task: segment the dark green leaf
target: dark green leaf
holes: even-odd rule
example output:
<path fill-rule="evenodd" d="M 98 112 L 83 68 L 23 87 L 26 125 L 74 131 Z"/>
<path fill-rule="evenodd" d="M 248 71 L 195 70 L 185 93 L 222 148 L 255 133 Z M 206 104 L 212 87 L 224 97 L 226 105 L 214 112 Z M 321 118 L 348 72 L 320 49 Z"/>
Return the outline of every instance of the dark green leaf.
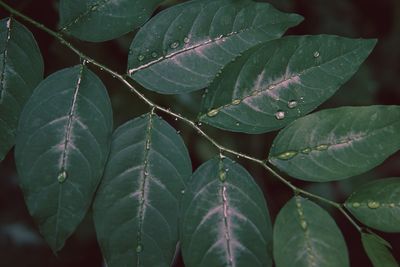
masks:
<path fill-rule="evenodd" d="M 15 154 L 18 173 L 20 177 L 20 182 L 29 211 L 37 223 L 43 236 L 54 251 L 60 250 L 63 246 L 65 241 L 74 231 L 84 217 L 91 203 L 92 198 L 100 180 L 108 153 L 112 130 L 112 112 L 110 102 L 105 88 L 101 81 L 90 71 L 82 65 L 71 68 L 65 69 L 53 74 L 40 83 L 27 103 L 21 115 L 18 128 Z"/>
<path fill-rule="evenodd" d="M 61 31 L 69 33 L 82 40 L 95 42 L 99 42 L 113 39 L 133 30 L 146 22 L 155 9 L 163 0 L 121 0 L 117 1 L 107 0 L 61 0 L 59 8 L 60 17 Z"/>
<path fill-rule="evenodd" d="M 327 212 L 314 203 L 301 197 L 297 196 L 288 202 L 279 213 L 275 222 L 273 237 L 274 243 L 274 259 L 277 267 L 309 267 L 313 266 L 334 267 L 344 267 L 349 266 L 348 254 L 345 242 L 340 230 Z"/>
<path fill-rule="evenodd" d="M 400 178 L 390 178 L 386 179 L 383 179 L 371 182 L 364 185 L 357 190 L 346 200 L 345 205 L 348 210 L 359 220 L 366 225 L 379 230 L 389 232 L 400 232 Z"/>
<path fill-rule="evenodd" d="M 324 35 L 316 36 L 293 36 L 271 41 L 251 49 L 223 68 L 221 75 L 215 79 L 209 88 L 204 100 L 200 120 L 218 128 L 232 131 L 250 133 L 263 133 L 281 128 L 297 118 L 303 116 L 313 110 L 330 97 L 353 75 L 372 50 L 376 42 L 375 40 L 350 39 L 341 37 Z"/>
<path fill-rule="evenodd" d="M 272 266 L 271 238 L 272 236 L 271 223 L 263 195 L 259 188 L 250 175 L 244 168 L 229 159 L 213 159 L 203 164 L 193 175 L 191 182 L 182 201 L 181 243 L 184 262 L 186 267 L 211 266 L 244 266 Z"/>
<path fill-rule="evenodd" d="M 397 267 L 399 266 L 389 250 L 387 242 L 374 234 L 362 233 L 362 240 L 363 246 L 366 252 L 374 267 Z"/>
<path fill-rule="evenodd" d="M 283 171 L 296 178 L 303 180 L 324 182 L 343 179 L 363 173 L 381 164 L 386 158 L 400 149 L 400 106 L 369 106 L 367 107 L 345 107 L 320 111 L 299 119 L 292 123 L 280 132 L 274 141 L 269 156 L 269 161 Z"/>
<path fill-rule="evenodd" d="M 138 32 L 131 45 L 131 49 L 128 61 L 128 71 L 132 78 L 148 89 L 161 93 L 170 94 L 190 92 L 204 88 L 209 84 L 222 67 L 245 50 L 261 42 L 280 37 L 287 28 L 294 26 L 302 21 L 302 17 L 295 14 L 286 14 L 274 9 L 271 5 L 264 3 L 258 3 L 248 0 L 197 0 L 181 4 L 168 9 L 160 13 L 153 18 Z"/>
<path fill-rule="evenodd" d="M 0 21 L 0 116 L 0 162 L 4 158 L 7 153 L 15 143 L 15 137 L 19 116 L 23 107 L 37 85 L 42 80 L 44 71 L 43 60 L 36 42 L 30 31 L 21 24 L 12 18 L 7 18 Z"/>
<path fill-rule="evenodd" d="M 186 148 L 181 138 L 171 126 L 161 119 L 153 114 L 148 114 L 127 123 L 117 129 L 113 136 L 112 148 L 103 179 L 94 203 L 94 218 L 98 239 L 108 267 L 133 266 L 170 266 L 173 258 L 178 239 L 178 227 L 179 203 L 182 193 L 191 174 L 191 162 Z"/>

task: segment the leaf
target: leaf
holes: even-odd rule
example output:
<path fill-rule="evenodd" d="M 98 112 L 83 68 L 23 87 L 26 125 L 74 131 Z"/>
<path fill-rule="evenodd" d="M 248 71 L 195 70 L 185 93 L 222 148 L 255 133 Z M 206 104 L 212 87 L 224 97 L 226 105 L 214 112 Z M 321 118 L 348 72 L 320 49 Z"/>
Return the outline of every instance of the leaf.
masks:
<path fill-rule="evenodd" d="M 91 204 L 92 198 L 99 183 L 108 154 L 112 130 L 112 113 L 110 101 L 105 88 L 100 79 L 85 67 L 81 65 L 59 71 L 46 78 L 35 90 L 22 112 L 18 128 L 15 155 L 17 168 L 21 186 L 29 212 L 38 225 L 41 233 L 54 252 L 59 251 L 63 246 L 67 238 L 71 235 L 82 220 Z"/>
<path fill-rule="evenodd" d="M 344 107 L 320 111 L 299 119 L 292 123 L 280 132 L 273 142 L 269 156 L 269 161 L 281 170 L 298 179 L 317 182 L 322 182 L 343 179 L 363 173 L 379 165 L 388 157 L 400 149 L 400 141 L 398 137 L 400 132 L 400 106 L 369 106 L 365 107 Z"/>
<path fill-rule="evenodd" d="M 128 72 L 132 78 L 146 88 L 160 93 L 169 94 L 185 93 L 205 88 L 223 66 L 247 49 L 259 43 L 280 37 L 288 28 L 299 24 L 302 20 L 301 16 L 294 14 L 286 14 L 274 9 L 271 5 L 264 3 L 258 3 L 248 0 L 198 0 L 180 4 L 161 12 L 149 21 L 136 35 L 131 45 L 128 61 Z"/>
<path fill-rule="evenodd" d="M 281 210 L 276 218 L 273 235 L 274 245 L 273 249 L 275 262 L 277 267 L 309 267 L 313 266 L 336 267 L 344 267 L 349 266 L 349 262 L 347 248 L 343 237 L 340 230 L 329 214 L 319 206 L 312 202 L 297 195 L 289 201 Z"/>
<path fill-rule="evenodd" d="M 159 4 L 164 0 L 120 0 L 116 1 L 108 0 L 61 0 L 59 8 L 61 31 L 69 33 L 75 37 L 85 41 L 100 42 L 110 40 L 121 36 L 137 28 L 145 23 Z"/>
<path fill-rule="evenodd" d="M 190 183 L 182 201 L 181 244 L 184 262 L 186 267 L 209 266 L 272 266 L 272 230 L 270 219 L 263 194 L 248 172 L 238 164 L 227 158 L 223 160 L 214 158 L 203 164 L 193 175 Z"/>
<path fill-rule="evenodd" d="M 191 173 L 191 162 L 186 148 L 182 139 L 171 126 L 154 114 L 151 113 L 128 122 L 116 130 L 113 136 L 111 152 L 102 183 L 96 196 L 94 204 L 94 221 L 99 242 L 108 267 L 131 266 L 170 266 L 173 258 L 178 239 L 178 227 L 179 203 Z"/>
<path fill-rule="evenodd" d="M 327 35 L 318 35 L 316 36 L 291 36 L 271 41 L 253 48 L 247 51 L 223 68 L 220 76 L 216 78 L 210 86 L 203 102 L 200 120 L 218 128 L 231 131 L 249 133 L 263 133 L 279 129 L 296 119 L 303 116 L 313 110 L 330 97 L 355 73 L 374 47 L 376 40 L 352 39 Z"/>
<path fill-rule="evenodd" d="M 386 179 L 381 179 L 366 184 L 362 186 L 351 195 L 345 202 L 345 207 L 361 222 L 370 227 L 387 232 L 400 232 L 400 178 L 390 178 Z"/>
<path fill-rule="evenodd" d="M 13 18 L 8 18 L 0 20 L 0 116 L 0 162 L 5 156 L 14 144 L 18 120 L 23 107 L 37 85 L 43 78 L 44 67 L 42 57 L 37 44 L 32 34 L 28 29 Z"/>
<path fill-rule="evenodd" d="M 374 234 L 362 233 L 362 243 L 365 250 L 374 267 L 382 267 L 380 266 L 389 267 L 397 267 L 399 266 L 388 248 L 388 243 L 384 240 Z"/>

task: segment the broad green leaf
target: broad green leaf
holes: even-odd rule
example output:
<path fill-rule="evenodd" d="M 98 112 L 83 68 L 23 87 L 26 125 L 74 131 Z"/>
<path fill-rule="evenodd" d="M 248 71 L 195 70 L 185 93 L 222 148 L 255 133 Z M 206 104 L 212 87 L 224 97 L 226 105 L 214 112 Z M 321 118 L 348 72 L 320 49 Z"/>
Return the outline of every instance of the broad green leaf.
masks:
<path fill-rule="evenodd" d="M 186 148 L 181 138 L 171 126 L 155 115 L 151 113 L 128 122 L 116 130 L 113 136 L 111 151 L 103 179 L 94 202 L 94 220 L 98 239 L 108 267 L 133 266 L 171 266 L 178 239 L 178 229 L 179 203 L 191 173 L 191 162 Z"/>
<path fill-rule="evenodd" d="M 20 184 L 30 213 L 38 225 L 41 233 L 54 252 L 59 251 L 63 246 L 66 240 L 74 231 L 84 217 L 92 201 L 92 198 L 99 183 L 107 157 L 111 140 L 112 126 L 112 112 L 110 102 L 105 88 L 100 79 L 84 66 L 81 65 L 59 71 L 53 74 L 40 83 L 27 103 L 22 112 L 17 132 L 15 155 Z"/>
<path fill-rule="evenodd" d="M 108 0 L 61 0 L 59 7 L 61 31 L 69 33 L 82 40 L 96 42 L 100 42 L 113 39 L 118 37 L 137 28 L 145 23 L 159 4 L 164 0 L 120 0 L 116 1 Z"/>
<path fill-rule="evenodd" d="M 399 266 L 395 259 L 389 250 L 390 246 L 387 242 L 374 234 L 362 233 L 362 243 L 365 250 L 374 267 L 397 267 Z"/>
<path fill-rule="evenodd" d="M 388 157 L 400 149 L 400 106 L 368 106 L 366 107 L 344 107 L 320 111 L 299 119 L 292 123 L 280 132 L 273 142 L 269 156 L 269 161 L 281 170 L 296 178 L 303 180 L 323 182 L 343 179 L 363 173 L 379 165 Z"/>
<path fill-rule="evenodd" d="M 184 3 L 170 8 L 160 13 L 150 20 L 136 35 L 131 45 L 128 61 L 128 72 L 131 77 L 147 89 L 166 94 L 185 93 L 205 88 L 212 80 L 222 67 L 242 52 L 259 43 L 280 37 L 288 28 L 296 25 L 302 21 L 302 17 L 295 14 L 285 14 L 275 9 L 267 3 L 258 3 L 248 0 L 198 0 Z"/>
<path fill-rule="evenodd" d="M 232 131 L 250 133 L 262 133 L 272 131 L 283 127 L 299 117 L 303 116 L 313 110 L 330 97 L 355 73 L 374 47 L 376 40 L 351 39 L 336 36 L 322 35 L 315 36 L 291 36 L 271 41 L 248 50 L 235 60 L 222 69 L 221 75 L 215 79 L 209 88 L 202 105 L 200 120 L 218 128 Z"/>
<path fill-rule="evenodd" d="M 381 179 L 366 184 L 362 186 L 357 190 L 346 200 L 345 205 L 348 210 L 359 220 L 367 226 L 386 232 L 400 232 L 400 178 L 389 178 L 387 179 Z"/>
<path fill-rule="evenodd" d="M 310 267 L 314 266 L 333 267 L 344 267 L 349 266 L 349 262 L 347 248 L 343 237 L 340 230 L 329 214 L 319 206 L 312 202 L 299 196 L 297 196 L 292 199 L 282 208 L 277 217 L 275 222 L 273 236 L 274 243 L 273 250 L 275 263 L 277 267 Z"/>
<path fill-rule="evenodd" d="M 190 183 L 182 201 L 181 242 L 183 258 L 186 267 L 215 266 L 234 266 L 241 267 L 272 266 L 272 229 L 270 219 L 264 198 L 261 191 L 250 175 L 243 167 L 227 158 L 222 160 L 215 158 L 204 163 L 193 175 Z"/>
<path fill-rule="evenodd" d="M 19 117 L 23 107 L 37 85 L 43 78 L 44 67 L 43 60 L 36 42 L 30 31 L 21 24 L 12 18 L 7 18 L 0 21 L 0 116 L 0 161 L 3 160 L 7 153 L 15 143 L 15 134 Z"/>

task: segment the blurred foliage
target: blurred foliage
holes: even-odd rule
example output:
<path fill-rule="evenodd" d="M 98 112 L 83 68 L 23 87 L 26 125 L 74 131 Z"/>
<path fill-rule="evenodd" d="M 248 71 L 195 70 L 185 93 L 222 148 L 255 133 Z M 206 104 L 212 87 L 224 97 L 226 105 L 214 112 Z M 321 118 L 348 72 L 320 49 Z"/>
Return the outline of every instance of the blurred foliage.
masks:
<path fill-rule="evenodd" d="M 262 2 L 269 2 L 282 11 L 299 13 L 305 17 L 305 21 L 287 33 L 297 35 L 326 33 L 358 38 L 378 38 L 379 42 L 373 53 L 357 74 L 332 98 L 319 108 L 325 108 L 346 105 L 400 104 L 400 87 L 398 80 L 400 73 L 400 0 L 339 0 L 335 1 L 313 0 L 271 0 Z M 77 231 L 68 241 L 62 252 L 58 256 L 53 255 L 41 238 L 26 209 L 18 183 L 12 151 L 0 165 L 0 265 L 18 267 L 38 266 L 45 267 L 98 267 L 103 266 L 101 254 L 98 247 L 90 214 Z M 338 182 L 314 184 L 297 181 L 292 183 L 336 201 L 343 201 L 355 188 L 369 180 L 393 176 L 400 176 L 400 154 L 397 153 L 375 170 L 361 176 Z M 125 72 L 128 50 L 134 32 L 116 40 L 95 44 L 70 39 L 83 52 L 121 73 Z M 114 109 L 114 122 L 116 127 L 130 119 L 148 111 L 147 107 L 134 96 L 117 80 L 93 68 L 102 79 L 109 91 Z M 267 158 L 268 149 L 276 133 L 260 135 L 251 135 L 224 132 L 210 127 L 203 126 L 206 131 L 220 143 L 239 151 L 261 158 Z M 45 33 L 24 23 L 30 28 L 38 42 L 44 57 L 47 75 L 62 68 L 77 64 L 79 58 Z M 261 168 L 241 159 L 235 159 L 242 163 L 252 174 L 263 189 L 273 218 L 284 204 L 291 196 L 291 191 L 268 174 Z M 56 29 L 58 23 L 57 0 L 8 0 L 9 4 L 51 28 Z M 190 151 L 194 169 L 217 152 L 205 139 L 199 137 L 196 132 L 182 123 L 169 117 L 163 117 L 180 131 Z M 149 98 L 161 105 L 166 106 L 195 120 L 200 107 L 201 92 L 177 96 L 161 96 L 145 90 L 137 85 Z M 345 236 L 350 253 L 352 266 L 371 266 L 361 246 L 359 235 L 349 222 L 335 210 L 330 210 L 335 217 Z M 392 243 L 395 255 L 400 261 L 400 234 L 388 235 L 381 233 L 383 237 Z M 176 3 L 184 1 L 167 0 L 156 12 Z M 1 18 L 8 16 L 0 9 Z M 178 258 L 176 266 L 183 265 Z"/>

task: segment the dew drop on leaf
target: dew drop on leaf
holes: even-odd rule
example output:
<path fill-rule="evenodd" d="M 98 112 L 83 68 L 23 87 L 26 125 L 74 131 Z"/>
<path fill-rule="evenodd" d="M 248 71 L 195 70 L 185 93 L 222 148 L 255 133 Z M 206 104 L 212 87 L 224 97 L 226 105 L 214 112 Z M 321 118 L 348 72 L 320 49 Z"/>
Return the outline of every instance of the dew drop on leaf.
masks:
<path fill-rule="evenodd" d="M 288 103 L 288 108 L 292 109 L 297 107 L 298 106 L 298 102 L 294 100 L 290 101 Z"/>
<path fill-rule="evenodd" d="M 307 226 L 307 222 L 305 220 L 301 220 L 300 223 L 301 226 L 303 230 L 306 230 L 308 225 Z"/>
<path fill-rule="evenodd" d="M 313 55 L 315 57 L 313 58 L 318 58 L 320 55 L 321 54 L 317 51 L 315 51 Z"/>
<path fill-rule="evenodd" d="M 222 182 L 226 181 L 226 172 L 222 170 L 221 170 L 219 174 L 219 178 Z"/>
<path fill-rule="evenodd" d="M 368 202 L 368 207 L 371 209 L 376 209 L 380 207 L 380 203 L 376 201 L 372 201 Z"/>
<path fill-rule="evenodd" d="M 297 155 L 297 152 L 295 151 L 289 151 L 285 152 L 277 156 L 278 159 L 284 160 L 288 160 L 292 158 Z"/>
<path fill-rule="evenodd" d="M 144 55 L 140 54 L 137 59 L 140 61 L 143 61 L 145 57 Z"/>
<path fill-rule="evenodd" d="M 214 110 L 210 110 L 207 114 L 207 116 L 212 117 L 216 116 L 219 112 L 218 109 L 212 109 Z"/>
<path fill-rule="evenodd" d="M 239 99 L 234 99 L 232 102 L 233 105 L 239 105 L 241 102 L 241 100 Z"/>
<path fill-rule="evenodd" d="M 170 48 L 175 49 L 179 46 L 179 42 L 177 41 L 174 42 L 170 44 Z"/>
<path fill-rule="evenodd" d="M 329 147 L 329 145 L 325 144 L 320 144 L 322 145 L 318 145 L 315 149 L 318 151 L 323 151 L 328 149 Z"/>
<path fill-rule="evenodd" d="M 183 43 L 187 43 L 185 44 L 189 43 L 190 39 L 187 37 L 185 37 L 183 41 L 185 42 Z"/>
<path fill-rule="evenodd" d="M 301 150 L 301 153 L 306 154 L 307 154 L 311 153 L 312 149 L 310 148 L 303 148 L 305 149 Z"/>
<path fill-rule="evenodd" d="M 57 179 L 59 183 L 64 183 L 68 176 L 66 171 L 61 171 L 58 175 Z"/>
<path fill-rule="evenodd" d="M 357 208 L 361 206 L 361 204 L 357 202 L 354 202 L 352 205 L 353 208 Z"/>
<path fill-rule="evenodd" d="M 143 246 L 140 244 L 138 244 L 136 248 L 136 252 L 139 253 L 143 251 Z"/>
<path fill-rule="evenodd" d="M 285 112 L 283 111 L 279 111 L 275 113 L 275 117 L 276 119 L 281 120 L 285 118 Z"/>
<path fill-rule="evenodd" d="M 158 56 L 157 52 L 152 52 L 151 55 L 154 59 L 155 58 Z"/>

